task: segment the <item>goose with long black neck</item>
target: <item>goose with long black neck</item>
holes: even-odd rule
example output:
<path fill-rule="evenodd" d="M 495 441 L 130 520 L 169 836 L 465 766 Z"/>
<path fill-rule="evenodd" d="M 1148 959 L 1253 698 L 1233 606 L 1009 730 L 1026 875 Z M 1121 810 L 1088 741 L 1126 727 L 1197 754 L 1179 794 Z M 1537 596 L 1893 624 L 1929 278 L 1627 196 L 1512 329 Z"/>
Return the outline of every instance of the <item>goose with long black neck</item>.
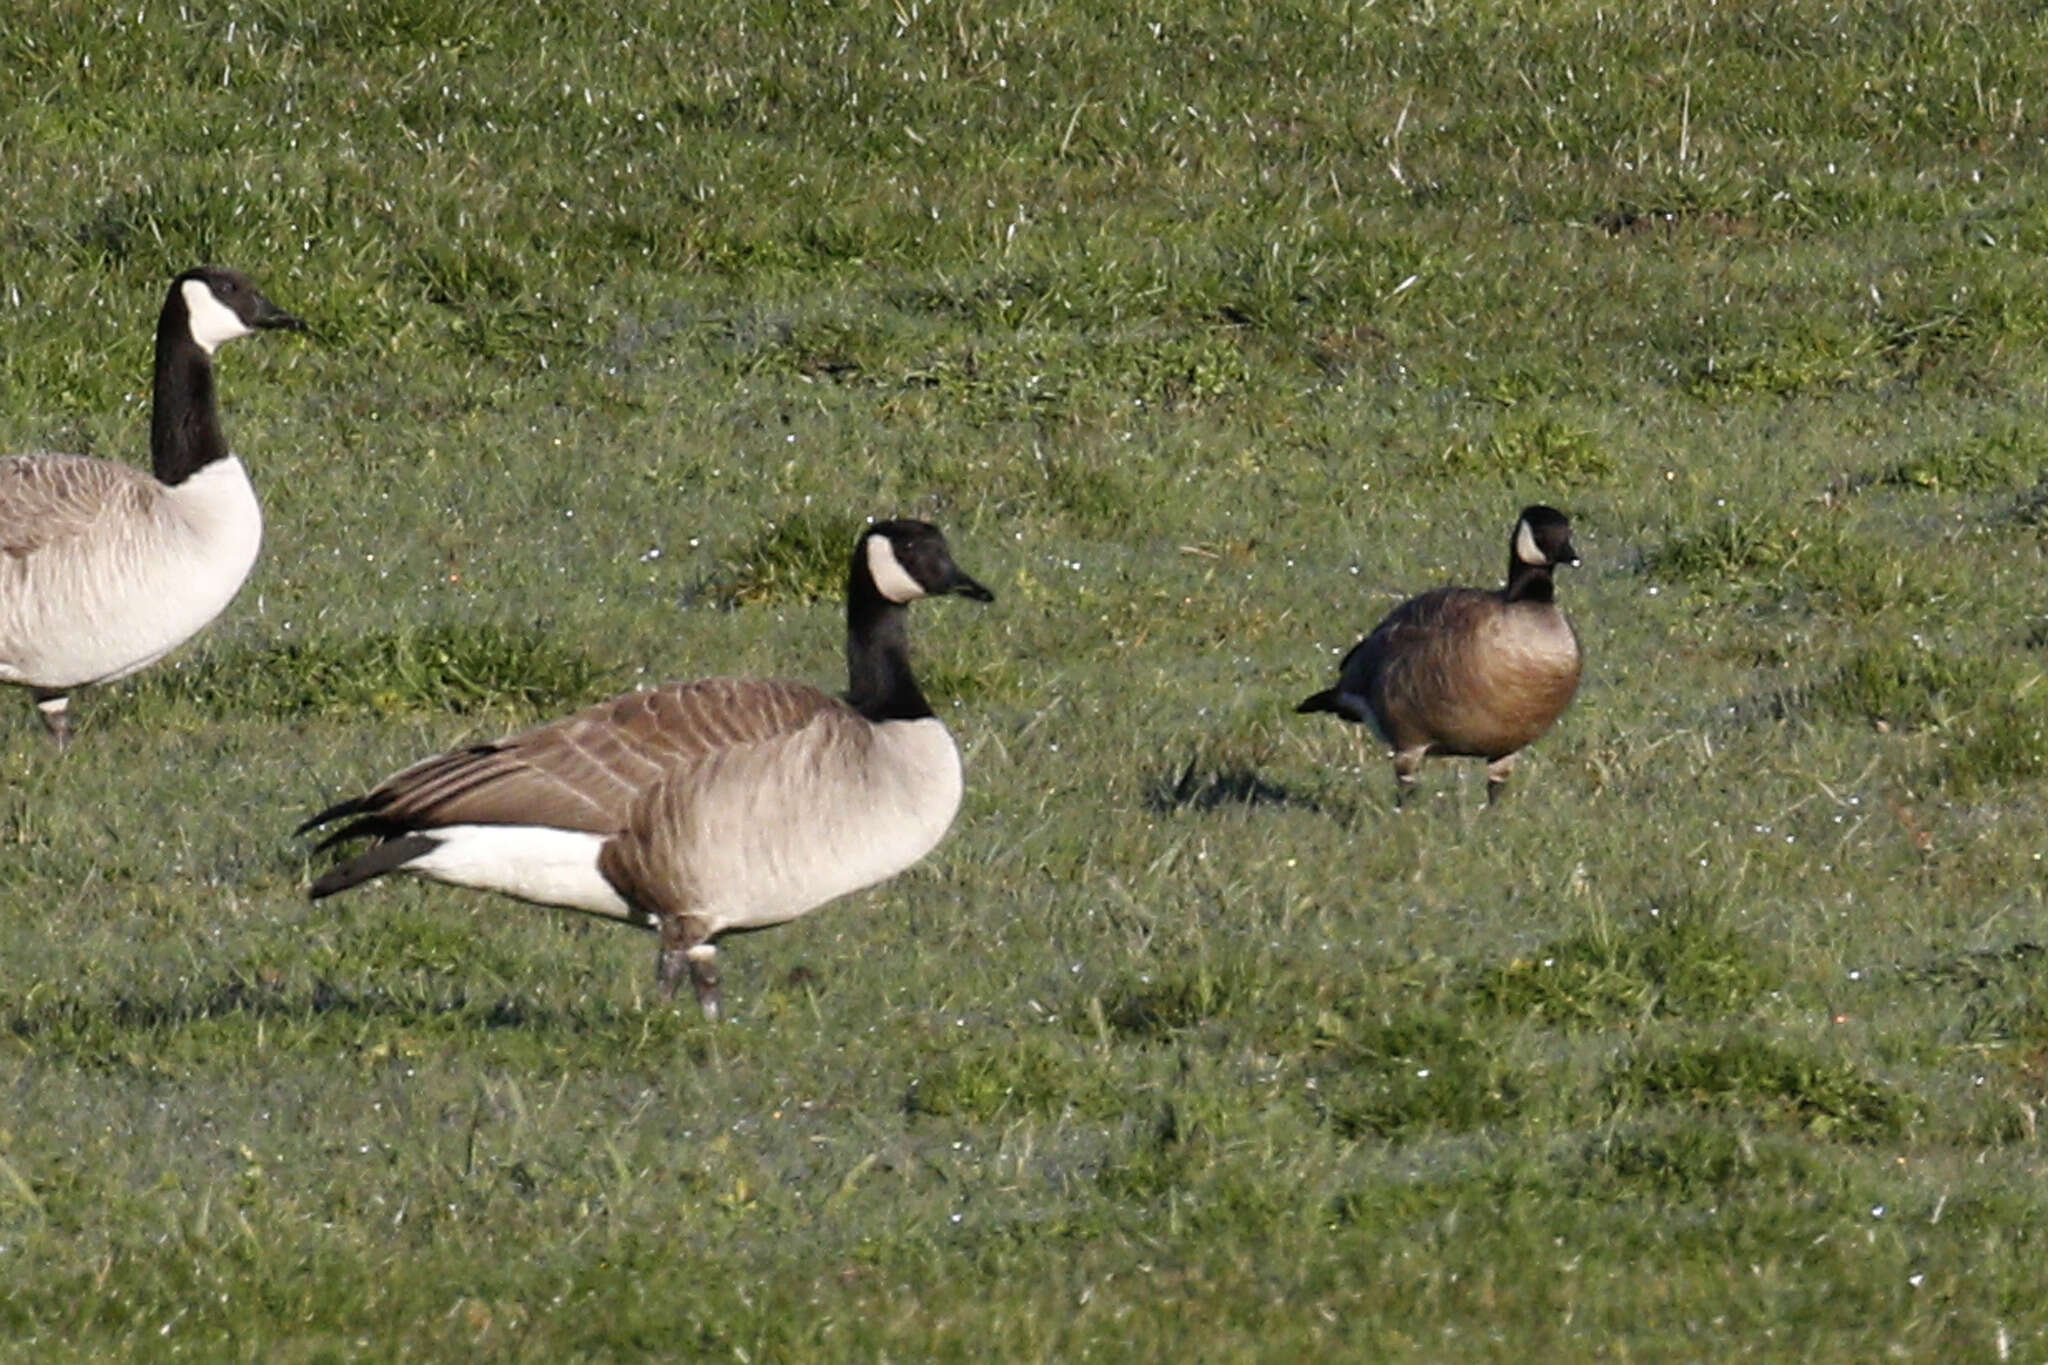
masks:
<path fill-rule="evenodd" d="M 1297 712 L 1330 712 L 1349 722 L 1372 725 L 1393 751 L 1398 808 L 1412 794 L 1423 759 L 1430 753 L 1486 759 L 1489 805 L 1500 797 L 1520 751 L 1548 731 L 1577 692 L 1582 663 L 1577 633 L 1555 602 L 1554 569 L 1579 563 L 1568 519 L 1554 508 L 1534 504 L 1523 509 L 1510 536 L 1508 581 L 1498 590 L 1446 586 L 1410 599 L 1394 609 L 1345 657 L 1337 685 L 1302 701 Z"/>
<path fill-rule="evenodd" d="M 80 687 L 117 680 L 151 664 L 210 624 L 236 596 L 255 562 L 262 538 L 262 515 L 247 471 L 225 441 L 215 393 L 214 354 L 223 343 L 266 329 L 303 329 L 303 322 L 273 305 L 245 275 L 214 266 L 179 274 L 169 289 L 157 323 L 151 431 L 152 470 L 76 454 L 30 454 L 0 460 L 0 681 L 29 688 L 46 728 L 61 748 L 70 741 L 69 693 Z"/>
<path fill-rule="evenodd" d="M 868 535 L 861 541 L 861 559 L 849 571 L 847 660 L 849 680 L 846 701 L 870 721 L 916 721 L 933 715 L 910 667 L 907 627 L 907 604 L 926 591 L 904 568 L 891 537 Z"/>
<path fill-rule="evenodd" d="M 318 848 L 368 836 L 374 843 L 316 878 L 309 891 L 315 901 L 396 871 L 607 918 L 658 932 L 657 987 L 666 999 L 688 974 L 705 1015 L 717 1019 L 721 1009 L 717 956 L 720 937 L 779 925 L 907 869 L 934 849 L 956 816 L 964 786 L 958 748 L 929 705 L 911 669 L 907 606 L 919 598 L 954 594 L 987 603 L 994 595 L 956 566 L 941 531 L 926 522 L 894 519 L 867 527 L 853 549 L 847 587 L 847 691 L 842 698 L 791 680 L 715 678 L 627 694 L 509 738 L 431 757 L 308 819 L 299 833 L 346 819 Z"/>

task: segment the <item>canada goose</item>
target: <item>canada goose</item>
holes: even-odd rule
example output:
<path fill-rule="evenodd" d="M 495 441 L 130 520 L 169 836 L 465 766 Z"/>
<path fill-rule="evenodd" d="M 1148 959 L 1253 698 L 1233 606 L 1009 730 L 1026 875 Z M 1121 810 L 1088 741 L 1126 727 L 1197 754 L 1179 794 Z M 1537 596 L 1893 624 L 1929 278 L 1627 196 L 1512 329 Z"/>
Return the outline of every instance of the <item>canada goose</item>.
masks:
<path fill-rule="evenodd" d="M 0 682 L 28 686 L 47 729 L 62 749 L 69 741 L 68 693 L 77 687 L 119 679 L 152 663 L 210 623 L 233 599 L 252 568 L 261 540 L 263 518 L 246 471 L 223 437 L 215 396 L 212 354 L 224 342 L 265 329 L 303 330 L 304 323 L 273 305 L 249 279 L 233 270 L 202 266 L 175 278 L 158 320 L 151 434 L 153 474 L 124 463 L 73 454 L 31 454 L 0 459 Z"/>
<path fill-rule="evenodd" d="M 1398 808 L 1411 793 L 1423 758 L 1428 753 L 1486 758 L 1489 805 L 1497 800 L 1520 750 L 1545 733 L 1572 700 L 1579 681 L 1582 659 L 1576 633 L 1554 601 L 1553 568 L 1579 563 L 1565 515 L 1546 505 L 1523 508 L 1512 535 L 1507 585 L 1499 591 L 1447 586 L 1410 599 L 1391 611 L 1343 660 L 1338 685 L 1300 702 L 1297 712 L 1331 712 L 1352 723 L 1370 722 L 1394 752 Z"/>
<path fill-rule="evenodd" d="M 705 1015 L 720 1013 L 715 941 L 722 935 L 774 926 L 905 870 L 935 847 L 957 813 L 963 790 L 958 750 L 918 687 L 910 667 L 905 606 L 920 597 L 953 593 L 987 603 L 994 594 L 956 567 L 941 531 L 922 521 L 894 520 L 867 527 L 852 554 L 847 591 L 848 690 L 843 701 L 800 682 L 717 678 L 627 694 L 518 735 L 427 759 L 305 821 L 298 833 L 350 816 L 319 848 L 367 834 L 378 842 L 317 878 L 309 890 L 315 901 L 395 870 L 659 930 L 658 986 L 672 998 L 686 964 Z"/>

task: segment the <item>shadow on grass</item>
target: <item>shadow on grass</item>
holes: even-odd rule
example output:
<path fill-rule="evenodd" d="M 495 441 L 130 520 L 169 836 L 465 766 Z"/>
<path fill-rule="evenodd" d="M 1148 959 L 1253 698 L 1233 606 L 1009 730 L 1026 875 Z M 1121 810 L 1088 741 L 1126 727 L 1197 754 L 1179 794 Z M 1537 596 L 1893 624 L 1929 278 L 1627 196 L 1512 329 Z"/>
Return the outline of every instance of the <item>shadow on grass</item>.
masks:
<path fill-rule="evenodd" d="M 169 1035 L 202 1026 L 241 1020 L 250 1024 L 326 1021 L 367 1023 L 397 1021 L 418 1025 L 445 1023 L 467 1030 L 510 1031 L 533 1035 L 593 1033 L 630 1019 L 637 1028 L 645 1021 L 640 1012 L 591 1003 L 569 1011 L 512 995 L 478 995 L 459 988 L 446 993 L 349 987 L 324 978 L 307 985 L 290 986 L 238 977 L 197 988 L 173 988 L 163 995 L 121 994 L 98 998 L 77 995 L 48 999 L 0 1013 L 0 1036 L 83 1058 L 116 1052 L 136 1035 Z"/>
<path fill-rule="evenodd" d="M 2002 947 L 1963 951 L 1896 968 L 1901 979 L 1943 1002 L 1942 1038 L 1951 1045 L 1978 1048 L 2009 1045 L 2038 1048 L 2048 1041 L 2048 949 L 2031 940 L 2021 940 Z"/>
<path fill-rule="evenodd" d="M 1321 813 L 1325 810 L 1320 801 L 1263 777 L 1248 764 L 1228 764 L 1206 767 L 1200 756 L 1191 757 L 1175 777 L 1156 776 L 1146 784 L 1145 799 L 1148 809 L 1161 814 L 1184 810 L 1211 811 L 1221 808 L 1271 806 Z"/>
<path fill-rule="evenodd" d="M 0 1027 L 8 1036 L 28 1040 L 61 1032 L 159 1030 L 238 1015 L 269 1020 L 331 1016 L 369 1020 L 388 1017 L 474 1013 L 486 1027 L 521 1026 L 536 1021 L 532 1005 L 508 998 L 481 1009 L 464 992 L 433 1001 L 407 999 L 382 991 L 353 991 L 325 980 L 315 982 L 309 994 L 236 979 L 196 992 L 188 990 L 157 998 L 125 994 L 94 1002 L 76 996 L 39 1002 L 32 1009 L 9 1011 Z"/>

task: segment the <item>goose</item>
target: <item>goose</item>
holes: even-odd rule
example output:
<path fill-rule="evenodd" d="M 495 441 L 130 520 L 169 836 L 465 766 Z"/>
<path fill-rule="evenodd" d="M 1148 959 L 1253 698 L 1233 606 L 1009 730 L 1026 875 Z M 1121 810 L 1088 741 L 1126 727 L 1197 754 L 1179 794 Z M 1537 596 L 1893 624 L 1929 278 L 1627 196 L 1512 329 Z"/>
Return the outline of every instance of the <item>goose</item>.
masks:
<path fill-rule="evenodd" d="M 1345 721 L 1371 724 L 1393 751 L 1398 809 L 1412 793 L 1423 758 L 1430 753 L 1486 759 L 1489 806 L 1498 800 L 1520 751 L 1547 731 L 1572 701 L 1581 675 L 1581 651 L 1575 630 L 1555 602 L 1553 571 L 1558 565 L 1579 565 L 1568 518 L 1553 507 L 1534 505 L 1522 509 L 1511 536 L 1507 583 L 1499 590 L 1446 586 L 1412 598 L 1392 610 L 1343 660 L 1337 685 L 1307 698 L 1296 707 L 1298 713 L 1332 712 Z"/>
<path fill-rule="evenodd" d="M 208 625 L 234 598 L 253 566 L 261 542 L 262 516 L 246 470 L 223 437 L 215 395 L 212 356 L 223 343 L 267 329 L 304 330 L 305 323 L 272 304 L 246 276 L 222 267 L 199 267 L 175 277 L 158 320 L 151 432 L 152 473 L 121 462 L 71 454 L 27 454 L 0 459 L 0 681 L 28 688 L 46 729 L 62 751 L 71 739 L 68 693 L 77 688 L 122 678 L 153 663 Z"/>
<path fill-rule="evenodd" d="M 716 943 L 722 935 L 778 925 L 905 870 L 935 848 L 955 817 L 964 790 L 958 749 L 921 692 L 910 665 L 905 608 L 920 597 L 953 594 L 988 603 L 994 594 L 957 567 L 941 530 L 925 521 L 889 520 L 865 528 L 852 553 L 847 590 L 847 691 L 843 700 L 793 680 L 715 678 L 629 693 L 506 739 L 455 750 L 405 768 L 366 794 L 333 804 L 301 824 L 300 835 L 346 818 L 314 851 L 367 835 L 376 842 L 314 880 L 308 894 L 316 901 L 395 871 L 621 921 L 658 932 L 657 983 L 662 999 L 672 999 L 686 966 L 704 1015 L 715 1021 L 721 1012 Z"/>

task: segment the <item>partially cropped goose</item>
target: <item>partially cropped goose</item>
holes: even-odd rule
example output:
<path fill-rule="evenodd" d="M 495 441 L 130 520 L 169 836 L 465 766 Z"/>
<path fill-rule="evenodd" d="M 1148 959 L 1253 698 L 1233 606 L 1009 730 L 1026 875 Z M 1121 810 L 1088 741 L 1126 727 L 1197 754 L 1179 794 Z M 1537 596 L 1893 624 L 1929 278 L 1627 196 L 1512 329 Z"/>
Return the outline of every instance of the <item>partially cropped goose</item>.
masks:
<path fill-rule="evenodd" d="M 657 982 L 664 997 L 673 996 L 686 965 L 706 1016 L 720 1013 L 715 943 L 721 935 L 777 925 L 907 869 L 934 848 L 956 815 L 963 791 L 959 753 L 911 674 L 906 605 L 926 595 L 957 594 L 986 603 L 994 594 L 956 567 L 941 531 L 924 521 L 896 520 L 869 526 L 853 549 L 847 596 L 849 688 L 843 700 L 798 682 L 718 678 L 627 694 L 522 734 L 427 759 L 305 821 L 299 833 L 351 816 L 320 848 L 366 834 L 378 842 L 317 878 L 309 892 L 317 900 L 395 870 L 615 919 L 660 932 Z"/>
<path fill-rule="evenodd" d="M 1422 759 L 1429 753 L 1486 758 L 1489 805 L 1499 797 L 1519 751 L 1547 731 L 1573 699 L 1581 674 L 1581 651 L 1575 631 L 1554 600 L 1553 569 L 1579 563 L 1565 515 L 1538 504 L 1523 509 L 1511 537 L 1508 582 L 1499 591 L 1447 586 L 1410 599 L 1391 611 L 1343 660 L 1337 686 L 1304 699 L 1297 712 L 1331 712 L 1352 723 L 1371 723 L 1394 752 L 1398 807 L 1412 791 Z"/>
<path fill-rule="evenodd" d="M 119 679 L 155 661 L 209 624 L 236 595 L 253 565 L 261 542 L 262 518 L 247 472 L 223 437 L 215 396 L 213 354 L 222 343 L 267 328 L 303 329 L 304 323 L 274 306 L 243 274 L 206 266 L 180 274 L 171 286 L 158 320 L 151 434 L 153 474 L 120 462 L 69 454 L 33 454 L 0 459 L 0 681 L 29 687 L 47 729 L 61 747 L 69 740 L 68 693 L 77 687 Z"/>

